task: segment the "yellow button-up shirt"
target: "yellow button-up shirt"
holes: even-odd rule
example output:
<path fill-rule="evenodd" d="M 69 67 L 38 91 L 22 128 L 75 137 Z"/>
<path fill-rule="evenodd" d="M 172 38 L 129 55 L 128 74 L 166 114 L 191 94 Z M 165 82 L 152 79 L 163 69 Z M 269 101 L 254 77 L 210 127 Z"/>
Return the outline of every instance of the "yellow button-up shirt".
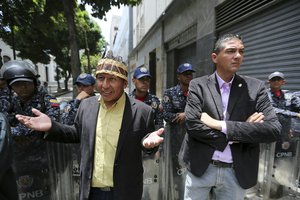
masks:
<path fill-rule="evenodd" d="M 100 96 L 100 110 L 98 116 L 96 131 L 96 136 L 94 157 L 93 170 L 92 183 L 92 187 L 113 187 L 113 170 L 116 151 L 119 137 L 122 120 L 125 106 L 125 93 L 123 93 L 119 100 L 111 107 L 108 110 Z"/>

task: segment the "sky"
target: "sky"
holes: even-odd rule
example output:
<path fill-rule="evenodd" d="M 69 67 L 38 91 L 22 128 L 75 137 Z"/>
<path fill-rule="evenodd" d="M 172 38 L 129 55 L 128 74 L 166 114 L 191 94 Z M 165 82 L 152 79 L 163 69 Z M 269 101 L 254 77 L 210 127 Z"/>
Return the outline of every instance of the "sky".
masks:
<path fill-rule="evenodd" d="M 123 6 L 121 6 L 119 10 L 118 7 L 112 7 L 111 10 L 106 13 L 106 22 L 105 20 L 101 20 L 97 18 L 95 18 L 91 16 L 99 25 L 101 29 L 102 34 L 107 42 L 111 41 L 110 40 L 110 30 L 112 18 L 113 15 L 120 16 L 122 15 L 123 10 Z M 91 8 L 90 10 L 87 6 L 86 8 L 88 12 L 91 12 Z"/>

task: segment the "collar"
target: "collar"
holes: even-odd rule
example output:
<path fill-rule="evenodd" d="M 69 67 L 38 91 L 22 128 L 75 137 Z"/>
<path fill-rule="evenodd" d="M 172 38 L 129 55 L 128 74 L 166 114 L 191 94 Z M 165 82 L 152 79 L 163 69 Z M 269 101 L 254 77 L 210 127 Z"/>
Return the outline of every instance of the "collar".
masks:
<path fill-rule="evenodd" d="M 131 94 L 131 96 L 138 100 L 142 101 L 143 102 L 147 99 L 150 93 L 148 91 L 145 97 L 137 97 L 136 94 L 136 89 L 134 89 Z"/>
<path fill-rule="evenodd" d="M 219 76 L 217 72 L 216 73 L 217 80 L 218 82 L 219 88 L 223 88 L 221 87 L 225 84 L 223 83 L 228 83 L 226 82 Z M 231 87 L 233 81 L 235 77 L 235 74 L 232 79 L 231 78 L 230 82 L 228 82 Z"/>
<path fill-rule="evenodd" d="M 126 100 L 125 96 L 125 92 L 123 92 L 123 93 L 119 99 L 108 109 L 110 109 L 122 104 L 123 103 L 125 103 L 125 98 Z M 102 99 L 100 95 L 98 101 L 103 108 L 107 109 L 107 108 L 104 102 L 103 97 Z"/>

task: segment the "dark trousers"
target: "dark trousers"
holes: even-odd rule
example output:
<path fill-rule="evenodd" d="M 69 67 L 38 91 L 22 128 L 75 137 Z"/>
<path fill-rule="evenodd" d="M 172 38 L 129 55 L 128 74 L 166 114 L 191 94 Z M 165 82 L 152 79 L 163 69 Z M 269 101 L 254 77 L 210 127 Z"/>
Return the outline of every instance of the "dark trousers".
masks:
<path fill-rule="evenodd" d="M 101 189 L 95 188 L 91 188 L 89 200 L 113 200 L 113 193 L 112 189 L 111 191 L 102 191 Z"/>

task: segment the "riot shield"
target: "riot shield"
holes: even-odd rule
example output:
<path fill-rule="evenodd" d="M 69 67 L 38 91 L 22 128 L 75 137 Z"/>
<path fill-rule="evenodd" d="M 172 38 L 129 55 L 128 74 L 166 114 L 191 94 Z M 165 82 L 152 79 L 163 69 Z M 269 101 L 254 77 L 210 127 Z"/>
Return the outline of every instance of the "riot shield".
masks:
<path fill-rule="evenodd" d="M 72 171 L 73 173 L 72 146 L 74 144 L 68 144 L 51 142 L 47 142 L 47 147 L 49 171 L 49 175 L 51 182 L 51 200 L 76 200 L 76 191 L 73 184 L 73 180 Z"/>
<path fill-rule="evenodd" d="M 269 197 L 272 198 L 283 198 L 287 196 L 291 196 L 296 197 L 298 192 L 297 193 L 298 188 L 296 185 L 298 181 L 297 177 L 299 169 L 298 170 L 299 162 L 299 155 L 297 155 L 299 150 L 299 137 L 295 132 L 296 128 L 294 127 L 295 120 L 289 117 L 282 116 L 278 116 L 280 123 L 281 121 L 282 129 L 281 135 L 282 137 L 280 141 L 276 142 L 275 150 L 273 171 L 272 178 L 271 187 Z M 292 129 L 293 126 L 295 130 Z"/>
<path fill-rule="evenodd" d="M 143 178 L 143 192 L 142 199 L 145 200 L 160 200 L 161 198 L 162 192 L 160 189 L 160 178 L 161 180 L 160 171 L 161 151 L 162 148 L 161 143 L 158 150 L 155 154 L 151 155 L 145 154 L 147 153 L 142 152 L 143 166 L 144 171 Z M 161 127 L 157 126 L 156 125 L 155 130 L 157 130 Z"/>
<path fill-rule="evenodd" d="M 14 139 L 14 152 L 13 167 L 16 174 L 16 179 L 18 190 L 19 200 L 74 200 L 74 192 L 72 176 L 72 162 L 69 144 L 64 144 L 45 141 L 37 137 L 25 136 L 19 136 Z"/>
<path fill-rule="evenodd" d="M 73 195 L 73 199 L 75 200 L 79 200 L 80 181 L 80 158 L 81 160 L 80 151 L 80 144 L 69 144 L 71 148 L 72 167 L 72 175 Z"/>
<path fill-rule="evenodd" d="M 185 178 L 186 172 L 186 168 L 179 162 L 178 157 L 184 136 L 185 136 L 186 130 L 184 125 L 172 124 L 167 123 L 165 127 L 164 136 L 164 141 L 162 150 L 161 155 L 162 153 L 162 158 L 160 164 L 160 175 L 161 179 L 160 182 L 162 193 L 162 200 L 183 200 L 184 190 Z"/>
<path fill-rule="evenodd" d="M 152 155 L 148 155 L 144 153 L 142 153 L 143 159 L 143 166 L 144 170 L 143 181 L 143 194 L 142 199 L 145 200 L 159 200 L 160 198 L 161 193 L 159 191 L 159 166 L 160 158 L 160 154 L 159 150 L 156 154 Z"/>
<path fill-rule="evenodd" d="M 275 143 L 269 143 L 267 144 L 264 143 L 260 144 L 260 153 L 259 162 L 258 179 L 257 184 L 255 187 L 251 188 L 246 191 L 246 198 L 244 199 L 258 200 L 262 200 L 264 196 L 265 197 L 268 197 L 270 192 L 272 179 L 273 169 L 274 157 L 275 147 Z"/>
<path fill-rule="evenodd" d="M 300 199 L 300 183 L 299 185 L 300 177 L 300 145 L 299 141 L 300 137 L 300 122 L 298 118 L 293 118 L 282 116 L 278 116 L 280 122 L 282 126 L 282 131 L 281 133 L 282 137 L 280 141 L 270 144 L 261 144 L 260 162 L 259 166 L 258 183 L 256 187 L 255 195 L 249 195 L 247 199 L 259 199 L 263 200 L 276 199 L 285 200 L 296 199 Z"/>
<path fill-rule="evenodd" d="M 68 176 L 64 179 L 65 181 L 70 180 L 72 182 L 68 183 L 70 186 L 70 198 L 73 200 L 77 200 L 79 199 L 80 181 L 80 160 L 81 158 L 80 153 L 81 146 L 80 148 L 80 143 L 72 143 L 68 144 L 65 144 L 65 150 L 64 152 L 69 156 L 63 156 L 64 161 L 61 162 L 68 162 L 68 171 L 64 174 L 68 174 Z M 64 100 L 60 100 L 60 109 L 62 113 L 67 112 L 69 112 L 68 109 L 65 109 L 68 104 L 68 102 Z M 67 122 L 68 126 L 74 124 L 69 121 Z M 64 121 L 61 122 L 64 123 Z"/>
<path fill-rule="evenodd" d="M 36 137 L 32 136 L 16 136 L 13 140 L 13 148 L 14 152 L 13 163 L 13 168 L 15 172 L 18 192 L 19 198 L 21 200 L 30 200 L 34 199 L 39 200 L 51 200 L 51 186 L 52 184 L 50 178 L 46 142 Z"/>

